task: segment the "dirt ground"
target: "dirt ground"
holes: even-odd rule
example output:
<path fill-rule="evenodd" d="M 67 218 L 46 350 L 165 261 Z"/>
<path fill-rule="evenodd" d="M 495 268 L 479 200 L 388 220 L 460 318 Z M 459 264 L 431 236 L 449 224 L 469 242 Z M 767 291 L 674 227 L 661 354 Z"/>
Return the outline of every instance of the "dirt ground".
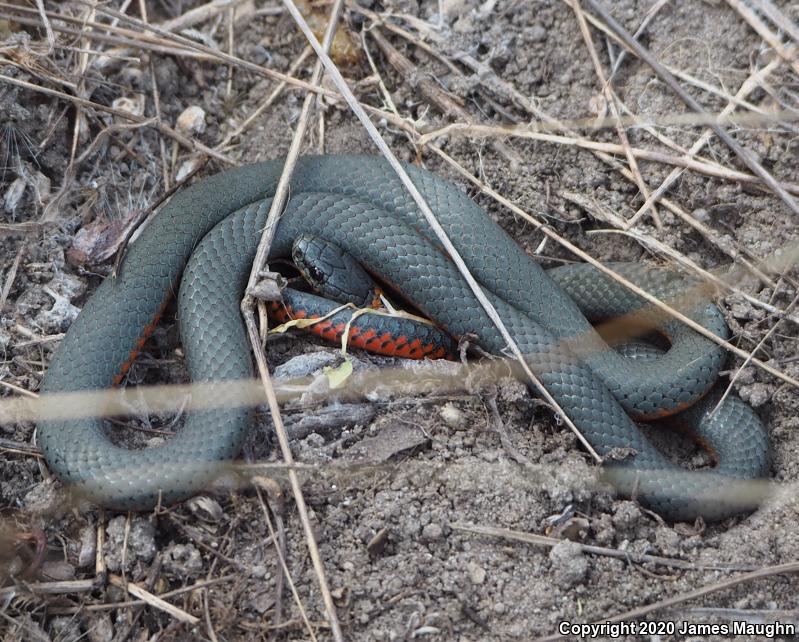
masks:
<path fill-rule="evenodd" d="M 295 459 L 312 466 L 299 475 L 344 638 L 358 640 L 527 640 L 556 633 L 560 624 L 598 621 L 799 557 L 794 481 L 799 475 L 797 388 L 749 364 L 733 386 L 769 427 L 775 498 L 757 512 L 707 526 L 668 523 L 596 482 L 596 467 L 577 439 L 520 383 L 507 377 L 461 390 L 408 395 L 401 389 L 311 408 L 285 408 Z M 61 337 L 108 270 L 108 259 L 77 266 L 81 248 L 98 249 L 96 222 L 112 224 L 107 236 L 117 239 L 128 216 L 147 207 L 206 154 L 177 143 L 151 121 L 141 126 L 96 108 L 100 104 L 155 117 L 172 127 L 189 106 L 204 109 L 204 127 L 186 135 L 241 164 L 283 156 L 289 148 L 304 94 L 288 87 L 230 143 L 216 147 L 263 103 L 277 83 L 241 68 L 101 38 L 80 37 L 52 16 L 55 45 L 51 53 L 36 13 L 9 19 L 0 7 L 0 149 L 4 154 L 0 179 L 0 396 L 5 400 L 35 392 Z M 68 502 L 33 447 L 35 423 L 26 421 L 0 425 L 0 504 L 2 516 L 0 627 L 4 640 L 185 640 L 332 639 L 317 579 L 284 472 L 263 483 L 297 598 L 282 577 L 262 502 L 251 487 L 205 497 L 150 514 L 119 515 Z M 364 39 L 388 94 L 383 94 L 362 51 L 341 66 L 361 102 L 397 112 L 422 133 L 466 118 L 444 111 L 423 92 L 425 81 L 449 95 L 472 121 L 495 126 L 540 121 L 531 106 L 560 121 L 586 120 L 580 133 L 590 140 L 619 145 L 617 130 L 590 126 L 596 117 L 609 114 L 574 11 L 564 1 L 360 0 L 418 38 L 415 43 L 383 27 L 380 32 L 417 70 L 409 79 L 394 70 L 368 31 Z M 612 233 L 614 215 L 628 220 L 643 203 L 639 186 L 589 150 L 561 141 L 508 139 L 498 142 L 470 134 L 436 140 L 443 150 L 494 190 L 597 259 L 672 263 L 656 242 L 723 278 L 733 265 L 789 258 L 797 239 L 795 219 L 785 204 L 755 183 L 689 170 L 682 174 L 657 209 L 663 228 L 644 215 L 628 235 Z M 777 57 L 733 2 L 669 3 L 658 10 L 640 40 L 664 64 L 692 78 L 681 83 L 709 112 L 718 113 L 746 79 Z M 649 613 L 652 630 L 616 639 L 667 640 L 753 640 L 761 635 L 671 633 L 666 623 L 780 622 L 799 626 L 799 578 L 784 572 L 740 583 Z M 790 377 L 799 377 L 796 321 L 780 318 L 798 293 L 791 262 L 769 272 L 770 284 L 741 269 L 719 301 L 737 344 Z M 655 124 L 626 130 L 630 146 L 679 157 L 702 133 L 685 106 L 650 67 L 628 54 L 614 75 L 613 86 L 624 106 Z M 186 37 L 286 74 L 307 45 L 287 14 L 244 2 L 233 21 L 226 10 L 189 27 Z M 799 184 L 795 126 L 763 118 L 726 127 L 781 182 Z M 425 150 L 423 165 L 467 190 L 521 245 L 549 268 L 575 255 L 465 181 L 433 151 Z M 305 151 L 375 153 L 366 133 L 346 107 L 324 100 L 324 140 L 314 113 Z M 129 383 L 185 382 L 173 313 L 156 333 L 129 377 Z M 743 99 L 739 114 L 797 115 L 799 83 L 795 64 L 779 65 Z M 311 373 L 339 358 L 335 350 L 294 334 L 268 343 L 269 362 L 280 377 Z M 151 444 L 174 425 L 172 414 L 133 418 L 109 428 L 124 443 Z M 262 412 L 244 453 L 254 460 L 280 463 L 267 412 Z M 630 32 L 638 30 L 654 1 L 603 2 Z M 397 125 L 375 118 L 379 130 L 400 159 L 415 161 L 418 150 Z M 545 536 L 568 518 L 567 538 L 553 546 L 475 531 L 488 528 Z M 748 170 L 715 135 L 701 154 L 727 172 Z M 167 600 L 179 614 L 139 603 L 109 578 L 123 578 Z M 166 0 L 148 4 L 150 22 L 161 24 L 200 5 Z M 638 159 L 643 181 L 653 192 L 674 167 L 651 157 Z M 615 42 L 592 27 L 592 38 L 606 74 L 621 50 Z M 50 2 L 48 10 L 108 23 L 81 4 Z M 356 41 L 374 21 L 349 9 L 344 16 Z M 402 363 L 356 353 L 356 371 Z M 683 444 L 675 452 L 690 467 L 704 464 L 704 455 Z M 88 100 L 78 112 L 74 101 L 19 85 L 23 82 Z M 107 577 L 95 578 L 98 525 Z M 205 177 L 227 166 L 213 157 L 199 172 Z M 44 544 L 38 567 L 26 575 L 38 542 Z M 314 56 L 290 74 L 308 79 Z M 777 3 L 791 20 L 799 21 L 797 5 Z M 584 544 L 620 552 L 616 557 L 587 551 Z M 672 565 L 643 560 L 642 555 L 669 557 Z M 729 370 L 736 373 L 743 359 L 730 354 Z"/>

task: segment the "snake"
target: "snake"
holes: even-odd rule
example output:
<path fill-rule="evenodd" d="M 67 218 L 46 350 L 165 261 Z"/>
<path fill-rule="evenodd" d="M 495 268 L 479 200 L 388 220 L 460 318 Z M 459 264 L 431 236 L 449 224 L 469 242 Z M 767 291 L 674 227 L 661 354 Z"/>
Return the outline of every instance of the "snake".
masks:
<path fill-rule="evenodd" d="M 281 332 L 292 326 L 292 321 L 309 321 L 299 328 L 330 342 L 341 343 L 343 334 L 347 334 L 343 347 L 349 346 L 364 349 L 374 354 L 411 359 L 455 359 L 457 346 L 450 335 L 428 322 L 412 315 L 387 314 L 364 314 L 382 306 L 382 289 L 352 256 L 330 241 L 309 235 L 300 235 L 292 244 L 292 261 L 306 283 L 324 297 L 289 287 L 283 288 L 281 301 L 267 302 L 267 308 L 271 319 L 281 324 L 271 332 Z M 354 313 L 340 304 L 357 308 L 362 312 Z"/>
<path fill-rule="evenodd" d="M 725 359 L 723 348 L 674 320 L 660 324 L 672 345 L 658 360 L 630 360 L 607 346 L 579 307 L 595 307 L 598 317 L 610 318 L 636 310 L 645 317 L 648 313 L 641 299 L 590 266 L 577 264 L 560 267 L 553 278 L 461 189 L 425 169 L 405 163 L 405 169 L 510 332 L 535 375 L 602 460 L 601 478 L 616 490 L 670 520 L 719 520 L 758 508 L 764 493 L 750 492 L 751 480 L 767 477 L 770 460 L 767 432 L 755 412 L 734 395 L 724 397 L 713 388 Z M 54 353 L 40 387 L 42 394 L 104 389 L 120 382 L 176 291 L 178 320 L 189 378 L 194 382 L 236 381 L 253 377 L 253 365 L 239 306 L 283 166 L 281 159 L 234 168 L 201 180 L 177 192 L 148 223 L 128 249 L 118 274 L 105 279 L 85 304 Z M 301 156 L 292 175 L 289 198 L 277 224 L 268 260 L 291 256 L 293 242 L 304 233 L 332 241 L 455 338 L 472 336 L 486 353 L 504 355 L 508 346 L 386 160 L 368 155 Z M 220 406 L 188 413 L 182 428 L 161 446 L 134 451 L 113 444 L 104 432 L 102 418 L 50 419 L 37 423 L 37 439 L 49 468 L 63 483 L 95 504 L 118 510 L 146 510 L 160 503 L 175 503 L 207 489 L 223 464 L 237 457 L 251 424 L 253 409 Z M 694 414 L 701 427 L 698 438 L 711 446 L 718 463 L 712 468 L 690 471 L 662 454 L 636 421 L 680 412 Z M 662 295 L 686 293 L 691 283 L 662 270 L 642 270 L 640 264 L 618 264 L 613 268 Z M 704 299 L 686 311 L 690 317 L 724 339 L 730 335 L 719 307 Z"/>

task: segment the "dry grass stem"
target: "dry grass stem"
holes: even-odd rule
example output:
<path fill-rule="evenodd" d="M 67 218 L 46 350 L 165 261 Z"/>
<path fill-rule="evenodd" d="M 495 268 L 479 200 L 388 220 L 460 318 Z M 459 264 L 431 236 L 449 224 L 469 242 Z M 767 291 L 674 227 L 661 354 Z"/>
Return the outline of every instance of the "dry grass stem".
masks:
<path fill-rule="evenodd" d="M 627 550 L 582 544 L 580 544 L 582 551 L 591 554 L 615 558 L 638 564 L 650 563 L 668 567 L 686 570 L 696 570 L 700 569 L 737 571 L 752 570 L 758 568 L 753 566 L 745 567 L 738 565 L 704 565 L 680 559 L 646 554 L 634 554 Z M 480 535 L 531 544 L 551 548 L 563 542 L 562 538 L 551 537 L 509 529 L 487 526 L 478 526 L 451 522 L 450 527 L 454 530 Z"/>
<path fill-rule="evenodd" d="M 544 234 L 556 241 L 585 262 L 589 263 L 611 278 L 636 294 L 658 309 L 688 326 L 717 344 L 743 358 L 751 357 L 750 353 L 741 349 L 711 332 L 685 315 L 669 306 L 615 272 L 538 220 L 486 185 L 466 170 L 457 162 L 436 146 L 428 146 L 461 175 L 478 187 L 489 196 L 529 222 Z M 793 386 L 799 387 L 799 382 L 785 373 L 752 356 L 751 361 L 765 371 Z"/>
<path fill-rule="evenodd" d="M 235 129 L 227 134 L 214 148 L 220 151 L 228 145 L 233 139 L 238 137 L 246 131 L 268 109 L 272 106 L 277 99 L 284 91 L 287 85 L 287 81 L 281 81 L 275 87 L 266 99 Z M 312 52 L 311 47 L 306 47 L 300 55 L 292 62 L 288 73 L 293 77 L 305 63 Z"/>
<path fill-rule="evenodd" d="M 288 567 L 283 552 L 282 547 L 278 545 L 279 539 L 260 489 L 258 485 L 254 484 L 260 507 L 271 538 L 274 543 L 282 576 L 286 581 L 289 587 L 296 605 L 300 613 L 300 616 L 311 639 L 316 641 L 316 637 L 313 626 L 308 618 L 306 610 L 299 594 Z M 296 469 L 292 466 L 287 469 L 288 474 L 296 476 Z M 286 466 L 290 466 L 294 463 L 286 462 Z M 274 626 L 279 626 L 279 620 Z"/>
<path fill-rule="evenodd" d="M 460 123 L 455 123 L 425 134 L 419 138 L 418 143 L 422 147 L 439 138 L 446 136 L 471 136 L 484 138 L 499 137 L 513 137 L 575 147 L 610 154 L 624 154 L 626 149 L 623 145 L 590 140 L 583 137 L 571 137 L 537 132 L 526 126 L 516 126 L 508 127 Z M 753 184 L 762 184 L 763 180 L 754 175 L 727 168 L 710 160 L 697 160 L 691 156 L 678 156 L 648 149 L 629 147 L 629 151 L 634 158 L 672 165 L 693 170 L 706 175 L 731 181 L 738 181 Z M 785 190 L 799 195 L 799 185 L 790 183 L 781 183 Z"/>
<path fill-rule="evenodd" d="M 513 355 L 518 361 L 528 378 L 545 399 L 553 406 L 595 460 L 600 461 L 600 457 L 533 373 L 515 341 L 508 331 L 497 312 L 486 296 L 441 226 L 425 200 L 376 129 L 364 110 L 351 91 L 335 65 L 321 48 L 302 17 L 289 0 L 283 0 L 317 54 L 322 60 L 329 75 L 379 150 L 389 163 L 406 189 L 410 194 L 437 238 L 451 258 L 489 317 L 503 337 Z"/>
<path fill-rule="evenodd" d="M 784 45 L 777 35 L 771 31 L 762 19 L 748 6 L 740 0 L 727 0 L 727 2 L 752 28 L 781 58 L 791 66 L 796 73 L 799 73 L 799 61 L 797 61 L 797 47 L 793 45 Z"/>
<path fill-rule="evenodd" d="M 682 603 L 691 600 L 765 577 L 799 572 L 799 562 L 792 562 L 780 565 L 764 567 L 751 572 L 704 586 L 694 590 L 638 608 L 627 611 L 617 615 L 602 619 L 601 623 L 611 623 L 639 619 L 647 615 Z M 563 635 L 556 634 L 536 639 L 532 642 L 549 642 L 564 639 Z"/>
<path fill-rule="evenodd" d="M 203 23 L 223 12 L 234 12 L 239 5 L 243 4 L 247 0 L 212 0 L 212 1 L 194 8 L 186 11 L 179 16 L 162 23 L 158 26 L 165 31 L 176 32 L 181 30 L 190 28 Z"/>
<path fill-rule="evenodd" d="M 787 16 L 770 0 L 753 0 L 754 4 L 758 10 L 774 22 L 774 24 L 791 37 L 795 41 L 799 44 L 799 27 Z"/>
<path fill-rule="evenodd" d="M 427 75 L 419 75 L 416 66 L 396 49 L 382 34 L 377 26 L 368 32 L 376 43 L 393 68 L 402 76 L 407 83 L 420 93 L 422 97 L 435 105 L 447 116 L 464 120 L 468 123 L 475 121 L 470 113 L 450 94 L 443 89 Z M 510 149 L 501 141 L 494 141 L 494 146 L 497 152 L 501 154 L 513 165 L 518 165 L 521 160 L 516 152 Z"/>
<path fill-rule="evenodd" d="M 735 96 L 730 98 L 720 115 L 725 117 L 734 111 L 738 99 L 745 97 L 754 90 L 773 72 L 780 67 L 780 63 L 777 59 L 767 65 L 750 76 L 742 84 Z M 646 212 L 649 206 L 660 198 L 682 174 L 683 169 L 674 169 L 654 192 L 649 196 L 630 221 L 630 226 Z M 700 137 L 692 146 L 685 157 L 686 161 L 691 161 L 704 147 L 709 142 L 714 132 L 710 129 L 706 129 Z"/>
<path fill-rule="evenodd" d="M 311 108 L 314 104 L 315 94 L 309 92 L 305 98 L 300 118 L 278 182 L 264 229 L 260 240 L 245 294 L 241 307 L 250 340 L 268 403 L 275 430 L 284 460 L 289 465 L 294 463 L 288 437 L 281 417 L 279 404 L 272 384 L 261 339 L 255 319 L 254 310 L 260 303 L 251 295 L 266 265 L 279 215 L 283 208 L 288 195 L 290 180 L 300 152 Z M 308 547 L 334 639 L 343 641 L 343 636 L 327 581 L 298 477 L 294 471 L 289 471 L 289 478 Z M 330 48 L 344 0 L 336 0 L 332 6 L 321 50 L 325 54 Z M 322 64 L 317 61 L 310 84 L 318 86 L 322 76 Z M 286 0 L 286 6 L 295 19 L 299 12 L 290 0 Z M 262 319 L 267 318 L 262 308 Z"/>
<path fill-rule="evenodd" d="M 584 0 L 635 53 L 638 57 L 649 65 L 655 72 L 692 111 L 698 114 L 708 115 L 702 106 L 688 93 L 682 88 L 672 74 L 666 70 L 652 54 L 639 43 L 600 5 L 594 0 Z M 753 154 L 741 146 L 717 121 L 713 121 L 710 126 L 716 134 L 754 174 L 761 178 L 779 197 L 792 213 L 799 216 L 799 205 L 795 200 L 758 161 Z"/>
<path fill-rule="evenodd" d="M 186 624 L 195 625 L 199 623 L 200 619 L 169 603 L 160 597 L 153 594 L 135 583 L 127 581 L 121 577 L 111 574 L 108 578 L 109 583 L 124 590 L 145 603 L 150 606 L 166 613 L 177 620 Z"/>
<path fill-rule="evenodd" d="M 620 121 L 621 116 L 619 110 L 618 99 L 608 81 L 601 64 L 580 4 L 579 0 L 568 0 L 577 18 L 580 30 L 592 61 L 605 101 L 611 112 L 613 118 L 616 122 L 616 130 L 631 172 L 645 202 L 649 197 L 649 190 L 639 170 L 635 155 L 632 153 L 630 144 L 625 130 Z M 656 209 L 652 206 L 651 213 L 653 221 L 658 229 L 664 228 Z"/>
<path fill-rule="evenodd" d="M 742 272 L 744 268 L 738 267 L 726 268 L 718 275 L 705 269 L 681 253 L 651 236 L 634 230 L 595 230 L 587 233 L 592 234 L 622 234 L 633 239 L 653 253 L 667 257 L 697 275 L 704 281 L 711 283 L 722 292 L 732 293 L 744 299 L 754 307 L 763 309 L 779 318 L 783 318 L 799 325 L 799 318 L 790 314 L 787 308 L 782 310 L 745 292 L 735 285 L 745 276 Z M 799 262 L 799 251 L 795 248 L 787 248 L 788 255 L 792 255 L 791 261 Z M 772 287 L 777 287 L 775 282 Z"/>

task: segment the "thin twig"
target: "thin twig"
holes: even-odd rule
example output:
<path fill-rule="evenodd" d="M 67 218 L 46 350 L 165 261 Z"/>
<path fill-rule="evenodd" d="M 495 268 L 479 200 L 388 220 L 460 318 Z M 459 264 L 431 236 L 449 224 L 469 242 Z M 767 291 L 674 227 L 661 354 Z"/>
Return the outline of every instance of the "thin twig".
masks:
<path fill-rule="evenodd" d="M 283 92 L 288 83 L 284 80 L 278 83 L 267 98 L 235 129 L 227 134 L 214 148 L 221 151 L 230 141 L 239 136 L 247 130 L 253 122 L 265 112 Z M 312 52 L 311 47 L 306 47 L 300 55 L 292 63 L 287 74 L 294 76 L 308 58 Z"/>
<path fill-rule="evenodd" d="M 684 169 L 674 168 L 661 184 L 646 200 L 629 222 L 630 226 L 634 225 L 640 217 L 644 215 L 648 208 L 660 198 L 682 174 Z M 736 93 L 735 98 L 743 98 L 759 86 L 761 82 L 780 66 L 780 59 L 774 59 L 770 63 L 747 78 Z M 692 160 L 710 140 L 714 131 L 710 129 L 706 129 L 700 137 L 692 146 L 685 157 L 686 161 Z M 723 118 L 735 110 L 735 104 L 731 99 L 720 114 Z"/>
<path fill-rule="evenodd" d="M 657 298 L 615 272 L 538 220 L 506 198 L 494 191 L 470 173 L 442 150 L 434 145 L 427 146 L 443 159 L 461 175 L 474 184 L 489 196 L 529 222 L 544 234 L 557 242 L 584 261 L 592 265 L 612 279 L 638 295 L 657 308 L 701 334 L 717 344 L 743 358 L 751 357 L 750 353 L 741 349 L 711 332 L 704 327 L 680 312 L 665 304 Z M 799 382 L 785 373 L 762 361 L 752 357 L 752 362 L 771 374 L 795 387 L 799 387 Z"/>
<path fill-rule="evenodd" d="M 187 624 L 194 625 L 199 623 L 200 619 L 169 603 L 136 584 L 132 582 L 126 581 L 121 577 L 114 575 L 109 575 L 108 579 L 111 584 L 122 589 L 151 606 L 170 615 L 179 621 Z"/>
<path fill-rule="evenodd" d="M 658 0 L 647 12 L 639 27 L 633 35 L 636 40 L 646 31 L 649 25 L 661 9 L 671 1 L 669 0 Z M 609 84 L 613 82 L 614 77 L 625 60 L 628 53 L 627 49 L 622 49 L 620 53 L 612 65 L 612 69 L 610 77 L 608 80 Z"/>
<path fill-rule="evenodd" d="M 601 461 L 600 457 L 547 390 L 533 373 L 512 336 L 508 331 L 496 310 L 485 295 L 421 194 L 373 124 L 366 113 L 349 88 L 335 65 L 322 49 L 305 21 L 290 0 L 283 0 L 287 8 L 324 64 L 327 72 L 373 141 L 397 175 L 400 181 L 414 200 L 420 211 L 493 323 L 497 328 L 527 377 L 544 398 L 550 403 L 596 461 Z"/>
<path fill-rule="evenodd" d="M 585 0 L 588 5 L 605 20 L 609 27 L 645 62 L 652 68 L 655 72 L 678 96 L 691 110 L 699 114 L 707 115 L 702 106 L 680 86 L 676 79 L 652 54 L 630 35 L 609 13 L 594 0 Z M 719 138 L 732 150 L 751 171 L 762 179 L 779 197 L 794 214 L 799 216 L 799 205 L 795 200 L 756 159 L 753 154 L 739 144 L 722 126 L 715 122 L 711 122 L 710 126 Z"/>
<path fill-rule="evenodd" d="M 53 96 L 75 104 L 96 109 L 129 121 L 157 128 L 159 132 L 171 138 L 192 151 L 204 153 L 227 165 L 235 165 L 238 163 L 233 159 L 192 139 L 181 134 L 172 128 L 153 119 L 135 115 L 130 112 L 121 110 L 62 92 L 25 81 L 20 79 L 3 76 L 1 81 L 44 94 Z"/>
<path fill-rule="evenodd" d="M 48 43 L 48 49 L 47 54 L 51 55 L 55 46 L 55 38 L 52 27 L 49 20 L 45 9 L 43 0 L 35 0 L 36 6 L 38 12 L 45 30 L 46 36 Z"/>
<path fill-rule="evenodd" d="M 600 87 L 613 118 L 617 121 L 616 130 L 631 172 L 645 202 L 649 197 L 649 189 L 640 172 L 635 157 L 631 152 L 630 145 L 625 129 L 621 124 L 617 98 L 606 77 L 598 56 L 593 40 L 580 4 L 579 0 L 567 0 L 571 5 L 576 17 L 584 40 L 594 67 L 594 71 L 600 83 Z M 651 209 L 652 219 L 658 229 L 662 231 L 663 225 L 656 210 L 653 206 Z"/>
<path fill-rule="evenodd" d="M 773 305 L 743 291 L 737 285 L 744 276 L 739 268 L 730 270 L 725 267 L 721 276 L 707 270 L 681 253 L 650 235 L 643 234 L 634 230 L 592 230 L 587 234 L 623 234 L 631 238 L 649 250 L 668 257 L 677 263 L 700 276 L 702 280 L 711 283 L 722 291 L 730 292 L 744 299 L 754 307 L 758 307 L 779 318 L 788 320 L 799 325 L 799 318 L 788 313 L 788 309 L 782 310 Z M 792 253 L 795 258 L 799 257 L 799 253 L 795 249 Z M 772 287 L 777 287 L 774 281 Z"/>
<path fill-rule="evenodd" d="M 774 22 L 774 24 L 786 33 L 799 44 L 799 27 L 788 17 L 770 0 L 752 0 L 755 5 L 760 11 Z"/>
<path fill-rule="evenodd" d="M 310 110 L 314 102 L 315 93 L 308 93 L 303 104 L 302 114 L 283 168 L 260 241 L 241 308 L 265 393 L 267 397 L 275 430 L 285 463 L 290 465 L 294 461 L 267 365 L 266 358 L 254 314 L 256 300 L 252 294 L 266 263 L 277 226 L 278 217 L 284 206 L 288 193 L 290 181 L 301 148 Z M 320 556 L 302 492 L 298 477 L 294 471 L 289 471 L 289 478 L 310 554 L 334 639 L 343 641 L 343 635 L 338 620 L 334 603 L 328 587 L 323 563 Z M 323 48 L 316 52 L 326 56 L 333 38 L 344 0 L 336 0 L 332 8 L 325 33 Z M 322 74 L 322 66 L 318 60 L 312 78 L 311 85 L 319 85 Z M 286 5 L 292 15 L 299 13 L 291 1 L 287 0 Z"/>
<path fill-rule="evenodd" d="M 393 46 L 382 34 L 379 27 L 375 27 L 368 31 L 388 61 L 402 76 L 408 85 L 414 88 L 421 96 L 434 104 L 447 116 L 460 118 L 469 124 L 475 120 L 469 112 L 426 74 L 419 74 L 417 67 Z M 502 141 L 493 141 L 494 149 L 503 156 L 513 165 L 517 166 L 521 163 L 521 159 L 517 153 L 511 149 Z"/>
<path fill-rule="evenodd" d="M 316 641 L 316 637 L 314 631 L 296 587 L 296 585 L 292 578 L 279 543 L 279 539 L 271 519 L 269 515 L 269 511 L 264 500 L 260 489 L 256 483 L 255 488 L 261 510 L 276 551 L 282 575 L 286 580 L 289 586 L 293 598 L 312 640 Z"/>
<path fill-rule="evenodd" d="M 514 137 L 576 147 L 609 154 L 625 154 L 625 147 L 619 144 L 591 140 L 581 136 L 572 137 L 539 132 L 535 125 L 519 125 L 510 127 L 463 123 L 454 123 L 422 135 L 418 141 L 419 146 L 423 146 L 436 139 L 447 136 L 510 137 Z M 634 157 L 693 170 L 706 175 L 731 181 L 762 185 L 762 180 L 758 177 L 748 173 L 730 169 L 707 159 L 698 160 L 689 156 L 680 156 L 643 148 L 629 147 L 629 152 Z M 790 192 L 799 194 L 799 183 L 781 183 L 783 187 Z"/>
<path fill-rule="evenodd" d="M 762 19 L 748 6 L 739 0 L 727 0 L 728 4 L 741 15 L 741 16 L 766 43 L 786 62 L 791 66 L 796 73 L 799 73 L 799 61 L 797 61 L 797 47 L 792 45 L 784 45 L 776 33 L 771 31 Z"/>
<path fill-rule="evenodd" d="M 179 16 L 163 23 L 158 26 L 166 31 L 178 31 L 189 28 L 202 23 L 219 14 L 225 11 L 233 11 L 246 0 L 212 0 L 212 1 L 184 12 Z"/>
<path fill-rule="evenodd" d="M 611 623 L 639 619 L 651 613 L 671 607 L 684 602 L 761 578 L 784 574 L 799 572 L 799 562 L 792 562 L 784 564 L 766 567 L 736 577 L 730 578 L 641 607 L 627 611 L 617 615 L 604 618 L 596 623 Z M 561 634 L 553 634 L 553 635 L 537 638 L 532 642 L 552 642 L 567 637 Z"/>
<path fill-rule="evenodd" d="M 733 571 L 752 570 L 757 567 L 750 566 L 728 565 L 700 564 L 685 560 L 647 554 L 635 554 L 628 550 L 623 550 L 580 543 L 581 549 L 585 553 L 615 558 L 637 563 L 651 563 L 684 570 L 729 570 Z M 480 535 L 518 541 L 538 546 L 553 547 L 565 540 L 516 530 L 487 526 L 479 526 L 457 523 L 450 523 L 450 527 L 454 530 Z"/>
<path fill-rule="evenodd" d="M 8 298 L 26 247 L 26 245 L 22 243 L 11 265 L 6 274 L 4 283 L 0 292 L 0 313 L 2 312 Z"/>
<path fill-rule="evenodd" d="M 160 95 L 158 87 L 158 78 L 155 73 L 155 63 L 152 57 L 148 64 L 152 87 L 153 106 L 156 120 L 161 123 L 162 119 L 160 100 Z M 159 149 L 162 168 L 162 178 L 164 191 L 169 192 L 171 177 L 170 167 L 167 160 L 167 155 L 165 142 L 163 136 L 158 136 Z M 148 21 L 147 18 L 146 1 L 140 0 L 140 12 L 145 23 Z"/>
<path fill-rule="evenodd" d="M 713 409 L 711 413 L 716 411 L 727 398 L 735 383 L 746 367 L 750 364 L 751 358 L 747 358 L 735 372 L 731 378 L 725 391 Z M 751 352 L 752 355 L 757 354 L 776 331 L 780 324 L 781 319 L 778 319 L 760 340 Z M 798 294 L 786 308 L 786 316 L 794 309 L 799 301 L 799 296 Z"/>

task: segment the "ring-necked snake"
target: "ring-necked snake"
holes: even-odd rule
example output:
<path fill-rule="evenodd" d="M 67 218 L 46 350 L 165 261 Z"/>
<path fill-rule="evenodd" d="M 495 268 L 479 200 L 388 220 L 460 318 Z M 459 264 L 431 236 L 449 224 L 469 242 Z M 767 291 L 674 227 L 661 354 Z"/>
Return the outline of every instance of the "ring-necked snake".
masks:
<path fill-rule="evenodd" d="M 720 463 L 713 470 L 692 473 L 670 462 L 651 444 L 630 417 L 673 413 L 707 394 L 724 359 L 720 347 L 672 322 L 665 328 L 674 344 L 661 360 L 639 363 L 607 349 L 570 296 L 592 301 L 607 318 L 642 305 L 623 288 L 580 265 L 561 269 L 557 284 L 463 192 L 424 169 L 405 167 L 505 322 L 537 376 L 600 455 L 607 456 L 602 473 L 620 492 L 632 495 L 670 520 L 719 519 L 756 507 L 763 497 L 746 493 L 746 480 L 765 476 L 768 466 L 767 438 L 755 413 L 731 396 L 703 425 L 701 439 L 711 442 Z M 175 195 L 132 244 L 118 277 L 105 279 L 67 332 L 40 387 L 43 393 L 106 388 L 117 380 L 159 316 L 169 295 L 180 284 L 178 315 L 191 381 L 211 382 L 252 377 L 252 363 L 239 309 L 242 291 L 283 163 L 277 160 L 234 169 L 200 181 Z M 280 220 L 269 258 L 290 256 L 293 239 L 306 232 L 334 242 L 457 338 L 473 332 L 485 350 L 500 355 L 507 346 L 459 274 L 434 239 L 421 215 L 386 161 L 368 156 L 302 157 L 292 179 L 290 200 Z M 101 420 L 39 422 L 38 438 L 47 462 L 60 479 L 98 504 L 119 509 L 146 509 L 159 501 L 174 502 L 201 491 L 215 478 L 217 463 L 236 457 L 250 423 L 250 409 L 222 408 L 191 413 L 179 433 L 162 446 L 133 452 L 113 445 L 104 435 Z M 690 315 L 724 337 L 728 332 L 718 309 L 705 302 Z M 661 271 L 652 271 L 649 284 L 659 294 L 681 291 L 685 284 Z M 616 266 L 638 279 L 642 270 Z"/>
<path fill-rule="evenodd" d="M 282 300 L 268 303 L 269 317 L 282 324 L 294 320 L 315 320 L 316 322 L 301 329 L 331 342 L 341 343 L 343 334 L 347 333 L 345 345 L 364 349 L 376 354 L 414 359 L 455 359 L 457 345 L 447 333 L 431 324 L 410 316 L 362 314 L 353 312 L 351 308 L 342 308 L 342 304 L 349 304 L 365 311 L 381 307 L 382 290 L 355 258 L 330 241 L 305 234 L 296 238 L 292 246 L 292 260 L 307 284 L 324 296 L 320 296 L 288 287 L 282 291 Z M 281 326 L 274 331 L 283 331 Z"/>

